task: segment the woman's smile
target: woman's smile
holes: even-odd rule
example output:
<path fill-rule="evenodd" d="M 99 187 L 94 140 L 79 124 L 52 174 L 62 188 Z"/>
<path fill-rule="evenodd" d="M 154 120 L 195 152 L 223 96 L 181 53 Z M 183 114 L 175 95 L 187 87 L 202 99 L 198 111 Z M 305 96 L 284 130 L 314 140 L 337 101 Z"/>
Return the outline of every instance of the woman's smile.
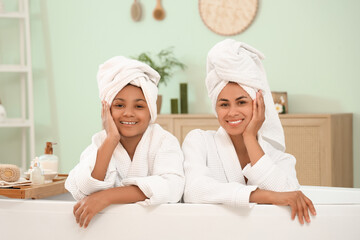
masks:
<path fill-rule="evenodd" d="M 238 119 L 240 120 L 230 120 L 226 121 L 229 125 L 234 127 L 239 125 L 239 123 L 240 125 L 243 120 L 244 119 Z"/>

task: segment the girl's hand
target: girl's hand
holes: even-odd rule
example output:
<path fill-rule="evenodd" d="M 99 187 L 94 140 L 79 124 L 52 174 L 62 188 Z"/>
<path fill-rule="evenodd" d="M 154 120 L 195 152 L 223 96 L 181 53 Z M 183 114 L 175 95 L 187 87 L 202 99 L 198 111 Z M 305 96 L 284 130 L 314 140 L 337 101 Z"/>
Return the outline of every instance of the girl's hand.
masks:
<path fill-rule="evenodd" d="M 249 136 L 256 137 L 258 132 L 262 125 L 265 119 L 265 106 L 263 96 L 261 90 L 259 90 L 256 94 L 256 99 L 253 100 L 253 113 L 251 121 L 250 121 L 245 130 L 243 134 L 244 137 Z"/>
<path fill-rule="evenodd" d="M 110 111 L 110 107 L 108 103 L 106 101 L 102 101 L 102 113 L 101 111 L 102 122 L 103 128 L 106 130 L 107 136 L 113 139 L 118 142 L 119 140 L 120 142 L 120 135 L 118 130 L 113 119 Z"/>
<path fill-rule="evenodd" d="M 84 226 L 84 228 L 87 228 L 92 218 L 99 212 L 105 208 L 110 205 L 102 191 L 100 191 L 86 197 L 80 201 L 75 205 L 73 209 L 73 213 L 76 219 L 76 221 L 80 226 L 80 227 Z"/>
<path fill-rule="evenodd" d="M 289 205 L 291 208 L 291 219 L 295 219 L 296 215 L 297 215 L 301 224 L 304 224 L 304 218 L 306 222 L 310 223 L 310 219 L 309 212 L 309 210 L 314 217 L 316 215 L 316 211 L 313 204 L 311 200 L 304 195 L 301 191 L 295 191 L 293 192 L 271 192 L 273 193 L 273 197 L 271 202 L 276 205 Z"/>

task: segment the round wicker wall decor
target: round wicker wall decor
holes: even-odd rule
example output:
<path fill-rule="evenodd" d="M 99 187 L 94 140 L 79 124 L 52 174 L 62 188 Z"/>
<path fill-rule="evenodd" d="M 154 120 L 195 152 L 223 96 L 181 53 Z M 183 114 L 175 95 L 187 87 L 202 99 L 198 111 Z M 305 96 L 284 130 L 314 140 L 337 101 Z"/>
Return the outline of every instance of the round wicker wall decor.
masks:
<path fill-rule="evenodd" d="M 255 17 L 257 12 L 258 6 L 258 0 L 199 0 L 199 9 L 200 15 L 203 21 L 208 28 L 214 32 L 218 34 L 227 36 L 230 35 L 235 35 L 240 33 L 244 31 L 251 24 Z"/>

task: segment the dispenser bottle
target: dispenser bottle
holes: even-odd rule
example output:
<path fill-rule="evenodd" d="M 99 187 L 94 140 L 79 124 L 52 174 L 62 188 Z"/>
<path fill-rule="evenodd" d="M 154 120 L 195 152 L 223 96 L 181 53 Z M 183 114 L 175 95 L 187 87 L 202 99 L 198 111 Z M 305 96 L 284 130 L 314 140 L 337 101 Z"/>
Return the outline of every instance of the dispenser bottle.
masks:
<path fill-rule="evenodd" d="M 53 143 L 51 142 L 46 142 L 45 152 L 44 152 L 45 154 L 40 156 L 39 159 L 41 166 L 44 171 L 58 172 L 58 157 L 54 155 L 53 154 L 53 146 L 52 148 Z"/>
<path fill-rule="evenodd" d="M 32 183 L 33 184 L 43 184 L 44 182 L 44 176 L 42 170 L 41 170 L 39 161 L 37 157 L 36 157 L 34 161 L 34 165 L 31 171 L 30 176 L 30 180 Z"/>

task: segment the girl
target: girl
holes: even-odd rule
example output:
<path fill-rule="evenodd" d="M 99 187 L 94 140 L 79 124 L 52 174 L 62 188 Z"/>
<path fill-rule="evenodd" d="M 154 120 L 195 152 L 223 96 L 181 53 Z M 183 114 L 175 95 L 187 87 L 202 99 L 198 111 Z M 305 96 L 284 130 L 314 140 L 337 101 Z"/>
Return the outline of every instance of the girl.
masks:
<path fill-rule="evenodd" d="M 228 39 L 216 44 L 210 51 L 208 55 L 206 84 L 208 92 L 221 127 L 216 131 L 204 131 L 197 129 L 190 132 L 182 144 L 185 160 L 184 164 L 186 179 L 184 198 L 185 202 L 196 203 L 221 203 L 237 207 L 254 203 L 266 203 L 280 205 L 291 205 L 293 220 L 297 214 L 301 224 L 305 221 L 310 222 L 309 211 L 315 215 L 315 210 L 312 203 L 304 194 L 300 192 L 295 170 L 295 159 L 292 155 L 284 153 L 285 145 L 283 130 L 275 108 L 264 70 L 260 60 L 264 57 L 255 49 L 245 44 Z"/>
<path fill-rule="evenodd" d="M 85 149 L 81 155 L 80 162 L 70 173 L 65 184 L 66 188 L 78 202 L 74 207 L 74 213 L 77 223 L 86 228 L 91 220 L 97 213 L 111 204 L 118 203 L 132 203 L 137 202 L 147 205 L 178 202 L 182 196 L 184 186 L 183 161 L 183 155 L 178 140 L 168 132 L 161 128 L 158 124 L 154 124 L 156 113 L 157 84 L 160 78 L 157 72 L 144 63 L 119 56 L 110 59 L 100 66 L 97 76 L 100 96 L 102 103 L 102 118 L 104 130 L 97 133 L 92 137 L 92 144 Z"/>

